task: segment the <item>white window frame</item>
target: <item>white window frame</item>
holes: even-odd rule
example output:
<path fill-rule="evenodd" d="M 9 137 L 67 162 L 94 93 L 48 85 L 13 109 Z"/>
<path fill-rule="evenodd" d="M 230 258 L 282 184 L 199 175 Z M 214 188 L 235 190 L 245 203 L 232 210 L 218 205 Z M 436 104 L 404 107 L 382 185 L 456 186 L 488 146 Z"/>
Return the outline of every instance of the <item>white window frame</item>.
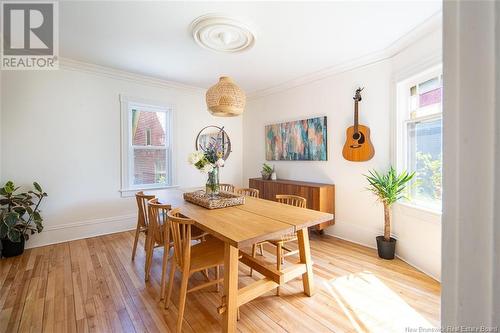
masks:
<path fill-rule="evenodd" d="M 121 187 L 120 191 L 123 197 L 133 196 L 137 191 L 146 190 L 156 190 L 177 187 L 174 183 L 174 171 L 173 169 L 175 164 L 173 160 L 173 128 L 174 106 L 132 97 L 120 95 L 121 115 Z M 132 109 L 137 109 L 148 112 L 164 112 L 166 115 L 166 130 L 165 147 L 149 146 L 140 146 L 141 149 L 156 149 L 160 148 L 166 150 L 166 156 L 167 180 L 165 184 L 144 184 L 134 185 L 133 182 L 134 177 L 133 172 L 133 155 L 135 146 L 132 145 Z"/>
<path fill-rule="evenodd" d="M 432 78 L 442 75 L 442 64 L 433 66 L 414 75 L 408 78 L 399 80 L 395 82 L 396 88 L 396 102 L 394 119 L 395 135 L 395 141 L 394 145 L 395 151 L 395 161 L 396 169 L 400 172 L 404 170 L 408 170 L 408 154 L 407 150 L 408 144 L 408 124 L 413 123 L 438 119 L 442 119 L 442 113 L 429 115 L 414 118 L 410 119 L 410 107 L 409 92 L 411 87 Z M 404 206 L 414 209 L 437 215 L 441 215 L 441 209 L 438 210 L 427 207 L 421 206 L 414 202 L 406 201 L 399 201 L 398 204 Z M 442 100 L 441 107 L 442 109 Z"/>

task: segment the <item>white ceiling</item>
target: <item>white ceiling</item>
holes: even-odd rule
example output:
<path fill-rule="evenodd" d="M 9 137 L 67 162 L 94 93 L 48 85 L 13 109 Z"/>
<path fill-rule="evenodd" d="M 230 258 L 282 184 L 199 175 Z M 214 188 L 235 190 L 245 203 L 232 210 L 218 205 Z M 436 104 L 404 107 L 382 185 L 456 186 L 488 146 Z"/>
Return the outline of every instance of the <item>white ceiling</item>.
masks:
<path fill-rule="evenodd" d="M 275 86 L 293 79 L 356 59 L 384 49 L 441 10 L 441 1 L 395 1 L 294 2 L 120 2 L 69 2 L 60 2 L 60 55 L 64 57 L 205 88 L 215 83 L 220 75 L 231 75 L 243 89 L 249 93 Z M 201 48 L 194 42 L 189 29 L 190 24 L 195 18 L 208 13 L 220 13 L 239 18 L 255 27 L 256 42 L 253 48 L 245 52 L 233 54 L 221 54 Z"/>

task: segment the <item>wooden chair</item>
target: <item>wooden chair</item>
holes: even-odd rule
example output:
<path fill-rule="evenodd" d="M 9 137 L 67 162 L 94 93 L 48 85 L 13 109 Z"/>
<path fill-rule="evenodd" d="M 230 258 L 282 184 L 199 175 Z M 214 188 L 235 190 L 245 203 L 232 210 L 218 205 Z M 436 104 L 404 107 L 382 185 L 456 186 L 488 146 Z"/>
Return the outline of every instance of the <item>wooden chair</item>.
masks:
<path fill-rule="evenodd" d="M 219 184 L 219 189 L 220 191 L 229 192 L 233 193 L 235 188 L 234 189 L 234 185 L 230 184 Z"/>
<path fill-rule="evenodd" d="M 276 246 L 277 268 L 280 272 L 285 257 L 297 254 L 300 251 L 296 250 L 292 250 L 286 247 L 285 244 L 297 240 L 297 236 L 296 233 L 286 234 L 277 239 L 270 239 L 260 243 L 254 244 L 252 248 L 252 256 L 255 257 L 256 253 L 255 246 L 262 246 L 263 243 L 269 243 Z M 307 200 L 303 197 L 292 195 L 276 195 L 276 200 L 281 203 L 298 207 L 302 208 L 306 208 Z M 276 294 L 279 295 L 280 293 L 279 287 L 277 287 Z M 285 254 L 284 251 L 288 251 Z"/>
<path fill-rule="evenodd" d="M 144 233 L 146 236 L 146 240 L 144 244 L 145 251 L 147 247 L 147 239 L 148 221 L 148 217 L 147 202 L 155 197 L 154 195 L 146 195 L 142 192 L 137 192 L 135 196 L 138 208 L 138 215 L 135 236 L 132 253 L 132 260 L 136 259 L 135 258 L 136 250 L 140 233 Z"/>
<path fill-rule="evenodd" d="M 171 209 L 170 205 L 159 204 L 157 197 L 148 201 L 149 228 L 147 237 L 146 252 L 145 275 L 145 281 L 149 280 L 153 257 L 154 248 L 165 246 L 165 241 L 169 244 L 168 238 L 164 240 L 164 228 L 166 220 L 166 213 Z M 170 247 L 168 246 L 164 250 L 164 254 L 169 252 Z"/>
<path fill-rule="evenodd" d="M 157 245 L 161 244 L 164 248 L 163 259 L 161 283 L 161 291 L 160 293 L 162 299 L 165 292 L 165 287 L 166 275 L 165 268 L 167 265 L 171 246 L 173 245 L 169 236 L 169 232 L 167 214 L 170 209 L 171 211 L 171 205 L 162 204 L 155 198 L 148 201 L 149 215 L 151 228 L 150 229 L 152 235 L 152 243 Z M 147 264 L 148 265 L 146 269 L 147 273 L 147 277 L 149 280 L 149 276 L 152 262 L 153 251 L 148 251 Z"/>
<path fill-rule="evenodd" d="M 219 284 L 224 280 L 219 277 L 219 266 L 224 264 L 224 243 L 212 237 L 208 237 L 205 241 L 195 245 L 191 245 L 192 236 L 193 220 L 184 217 L 180 214 L 178 209 L 174 209 L 167 212 L 170 229 L 170 236 L 173 240 L 174 252 L 169 274 L 168 291 L 165 302 L 165 308 L 169 308 L 170 297 L 171 297 L 175 271 L 178 269 L 182 272 L 181 286 L 179 292 L 178 318 L 176 327 L 177 333 L 181 331 L 187 293 L 207 287 L 215 284 L 218 291 Z M 197 272 L 202 272 L 210 268 L 216 268 L 216 278 L 196 286 L 188 290 L 188 282 L 191 275 Z"/>
<path fill-rule="evenodd" d="M 248 188 L 238 188 L 235 192 L 235 193 L 240 195 L 249 196 L 257 198 L 259 198 L 259 191 L 258 189 Z"/>
<path fill-rule="evenodd" d="M 164 247 L 162 268 L 161 289 L 160 295 L 162 300 L 164 298 L 166 277 L 166 270 L 170 253 L 170 250 L 173 246 L 173 242 L 171 239 L 168 226 L 167 212 L 171 210 L 171 205 L 159 203 L 157 197 L 148 201 L 148 206 L 150 226 L 150 235 L 146 261 L 146 281 L 149 280 L 149 277 L 153 259 L 153 253 L 155 248 L 160 247 Z M 192 235 L 192 240 L 197 240 L 201 241 L 207 234 L 200 229 L 193 226 Z"/>

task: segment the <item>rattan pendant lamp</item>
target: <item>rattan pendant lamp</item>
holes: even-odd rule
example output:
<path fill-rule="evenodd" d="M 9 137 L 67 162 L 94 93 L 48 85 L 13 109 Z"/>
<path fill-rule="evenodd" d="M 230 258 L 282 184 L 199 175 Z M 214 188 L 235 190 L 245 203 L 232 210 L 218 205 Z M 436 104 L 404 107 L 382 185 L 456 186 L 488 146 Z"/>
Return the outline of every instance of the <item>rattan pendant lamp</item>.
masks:
<path fill-rule="evenodd" d="M 220 53 L 230 53 L 235 54 L 250 49 L 255 44 L 255 35 L 249 25 L 233 18 L 218 14 L 208 14 L 199 17 L 191 23 L 191 28 L 194 41 L 199 45 L 206 49 Z M 206 94 L 206 102 L 208 110 L 212 115 L 220 117 L 228 117 L 239 116 L 244 112 L 246 101 L 246 97 L 244 92 L 229 76 L 222 76 L 217 84 L 209 88 Z"/>
<path fill-rule="evenodd" d="M 213 86 L 209 88 L 206 94 L 206 103 L 209 111 L 212 115 L 220 117 L 228 117 L 239 116 L 244 112 L 246 101 L 246 96 L 243 90 L 235 84 L 231 78 L 227 76 L 220 77 L 219 82 Z"/>

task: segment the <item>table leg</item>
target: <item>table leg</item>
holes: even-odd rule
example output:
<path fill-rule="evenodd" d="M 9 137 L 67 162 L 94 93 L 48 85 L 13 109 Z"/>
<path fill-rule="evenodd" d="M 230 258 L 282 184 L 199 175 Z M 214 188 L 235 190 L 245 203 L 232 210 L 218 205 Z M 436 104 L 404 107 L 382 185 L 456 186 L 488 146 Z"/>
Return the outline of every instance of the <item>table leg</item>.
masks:
<path fill-rule="evenodd" d="M 309 237 L 307 228 L 301 229 L 297 231 L 299 251 L 300 262 L 306 265 L 306 272 L 302 275 L 302 279 L 303 283 L 304 293 L 309 296 L 312 296 L 314 292 L 314 282 L 312 264 L 311 256 L 310 251 Z"/>
<path fill-rule="evenodd" d="M 230 244 L 225 243 L 224 273 L 224 292 L 226 304 L 226 310 L 223 315 L 223 332 L 236 332 L 237 314 L 238 282 L 238 249 Z"/>

